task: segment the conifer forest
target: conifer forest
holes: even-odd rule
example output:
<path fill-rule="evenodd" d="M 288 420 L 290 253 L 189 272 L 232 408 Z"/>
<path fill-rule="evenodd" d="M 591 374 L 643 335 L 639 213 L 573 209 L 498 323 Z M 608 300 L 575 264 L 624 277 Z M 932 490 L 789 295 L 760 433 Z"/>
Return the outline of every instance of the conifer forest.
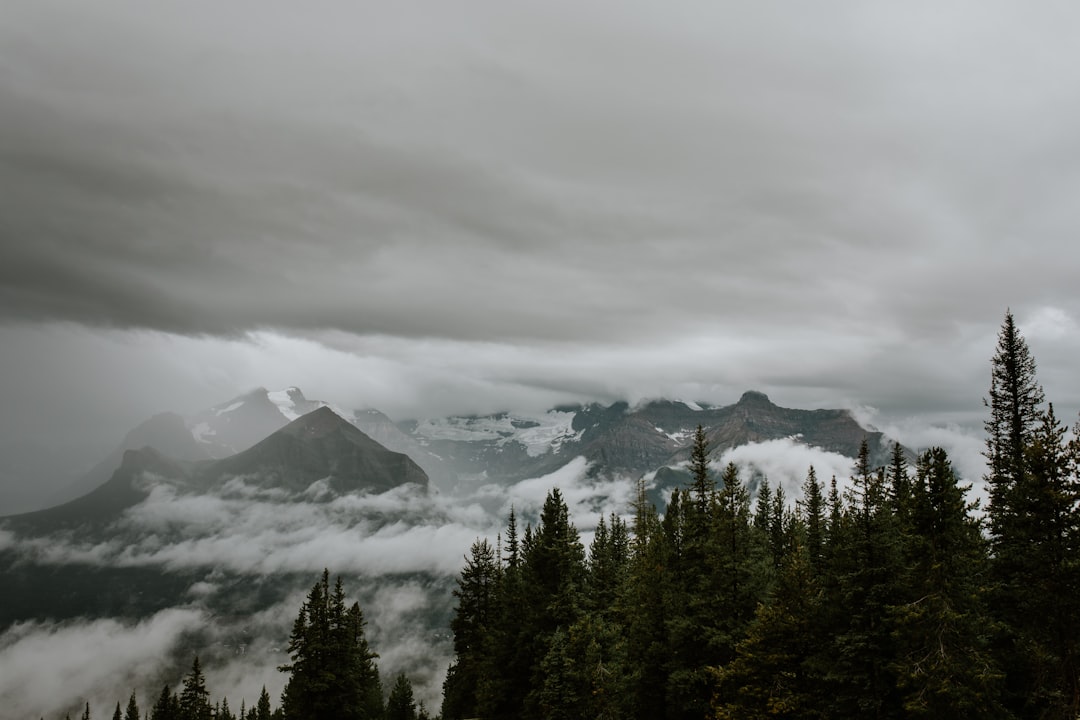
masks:
<path fill-rule="evenodd" d="M 441 709 L 416 703 L 408 676 L 380 677 L 377 655 L 366 641 L 364 613 L 328 571 L 314 583 L 297 615 L 289 641 L 288 682 L 281 698 L 217 699 L 196 657 L 181 685 L 134 689 L 153 704 L 140 709 L 136 694 L 116 702 L 116 720 L 327 720 L 334 718 L 537 720 L 671 720 L 787 718 L 972 718 L 1061 719 L 1080 717 L 1080 444 L 1047 400 L 1037 378 L 1035 361 L 1011 314 L 1006 314 L 992 359 L 985 420 L 986 504 L 976 504 L 941 447 L 912 452 L 895 444 L 889 464 L 872 468 L 865 442 L 846 489 L 809 467 L 797 500 L 763 482 L 754 493 L 733 463 L 714 472 L 705 432 L 698 427 L 689 468 L 692 482 L 673 493 L 664 509 L 653 506 L 641 482 L 634 507 L 602 519 L 588 548 L 583 545 L 559 488 L 551 488 L 537 522 L 521 523 L 512 510 L 499 537 L 475 540 L 458 579 L 451 628 L 455 656 L 445 678 Z"/>

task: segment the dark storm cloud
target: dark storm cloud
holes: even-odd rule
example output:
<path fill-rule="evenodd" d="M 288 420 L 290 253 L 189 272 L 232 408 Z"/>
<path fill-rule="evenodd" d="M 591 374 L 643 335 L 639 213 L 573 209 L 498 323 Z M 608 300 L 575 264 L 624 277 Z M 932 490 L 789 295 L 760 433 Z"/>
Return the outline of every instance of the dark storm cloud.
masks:
<path fill-rule="evenodd" d="M 1076 218 L 1062 186 L 1075 180 L 1077 94 L 1050 72 L 1067 56 L 1053 45 L 1056 19 L 1046 12 L 1017 27 L 1001 6 L 968 17 L 831 5 L 828 24 L 792 8 L 707 6 L 662 13 L 641 4 L 614 12 L 568 4 L 507 10 L 484 2 L 451 9 L 322 3 L 307 8 L 263 4 L 249 17 L 208 4 L 148 9 L 135 3 L 109 2 L 88 10 L 60 5 L 13 3 L 5 29 L 0 92 L 6 117 L 0 140 L 0 195 L 4 220 L 0 288 L 7 317 L 230 335 L 261 326 L 482 340 L 673 337 L 684 331 L 800 325 L 809 307 L 825 332 L 858 332 L 885 321 L 907 332 L 948 333 L 948 318 L 970 319 L 1001 311 L 998 288 L 1022 260 L 1040 275 L 1039 291 L 1020 288 L 1018 302 L 1036 302 L 1072 280 L 1046 250 L 1060 251 Z M 1041 252 L 1017 247 L 1021 237 Z"/>
<path fill-rule="evenodd" d="M 780 404 L 805 407 L 876 406 L 892 419 L 912 415 L 977 427 L 995 331 L 1007 306 L 1029 334 L 1047 390 L 1067 418 L 1080 406 L 1072 374 L 1077 347 L 1076 230 L 1080 223 L 1080 91 L 1072 80 L 1079 8 L 1062 2 L 1022 8 L 994 2 L 881 5 L 832 2 L 796 7 L 783 3 L 589 4 L 262 2 L 156 4 L 111 0 L 84 7 L 58 0 L 8 1 L 0 31 L 0 355 L 5 362 L 4 396 L 22 398 L 7 425 L 4 476 L 17 477 L 41 452 L 22 451 L 43 427 L 119 437 L 146 414 L 219 402 L 250 387 L 301 385 L 311 397 L 384 409 L 396 417 L 667 395 L 730 404 L 747 388 L 766 390 Z M 120 388 L 127 410 L 110 409 L 103 388 Z"/>

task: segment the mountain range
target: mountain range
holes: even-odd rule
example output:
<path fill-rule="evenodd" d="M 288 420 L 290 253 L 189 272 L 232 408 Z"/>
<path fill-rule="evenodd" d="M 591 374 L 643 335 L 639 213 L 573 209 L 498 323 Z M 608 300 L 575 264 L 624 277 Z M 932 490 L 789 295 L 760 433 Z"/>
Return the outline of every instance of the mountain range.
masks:
<path fill-rule="evenodd" d="M 321 408 L 331 409 L 380 446 L 409 456 L 426 474 L 435 490 L 449 492 L 486 483 L 505 484 L 554 472 L 578 456 L 585 458 L 594 474 L 622 476 L 633 479 L 655 472 L 674 481 L 687 457 L 693 432 L 700 423 L 716 456 L 741 445 L 785 438 L 812 447 L 854 458 L 863 439 L 868 439 L 872 464 L 884 464 L 889 450 L 881 433 L 861 427 L 845 409 L 800 410 L 778 407 L 763 393 L 748 391 L 733 405 L 715 407 L 692 402 L 656 400 L 634 406 L 624 403 L 562 406 L 542 413 L 503 413 L 403 420 L 396 422 L 375 408 L 347 411 L 323 401 L 307 399 L 298 387 L 275 391 L 260 388 L 187 417 L 168 412 L 155 415 L 130 431 L 116 449 L 64 492 L 57 500 L 75 499 L 105 484 L 121 464 L 125 452 L 150 447 L 178 461 L 222 460 L 248 449 L 305 414 Z"/>

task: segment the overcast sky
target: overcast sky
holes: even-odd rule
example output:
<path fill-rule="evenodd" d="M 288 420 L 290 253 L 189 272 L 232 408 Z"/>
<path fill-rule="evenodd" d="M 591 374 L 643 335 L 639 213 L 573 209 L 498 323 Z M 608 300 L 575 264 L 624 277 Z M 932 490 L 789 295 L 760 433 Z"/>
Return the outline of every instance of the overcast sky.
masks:
<path fill-rule="evenodd" d="M 883 423 L 955 423 L 978 429 L 997 327 L 1010 306 L 1029 340 L 1048 396 L 1071 425 L 1080 402 L 1074 371 L 1079 350 L 1080 190 L 1080 6 L 1075 3 L 646 2 L 188 2 L 0 0 L 0 451 L 0 486 L 93 464 L 142 418 L 161 410 L 193 411 L 258 386 L 299 385 L 308 396 L 354 407 L 374 405 L 394 417 L 549 406 L 558 402 L 672 396 L 727 404 L 752 387 L 788 407 L 869 407 Z"/>

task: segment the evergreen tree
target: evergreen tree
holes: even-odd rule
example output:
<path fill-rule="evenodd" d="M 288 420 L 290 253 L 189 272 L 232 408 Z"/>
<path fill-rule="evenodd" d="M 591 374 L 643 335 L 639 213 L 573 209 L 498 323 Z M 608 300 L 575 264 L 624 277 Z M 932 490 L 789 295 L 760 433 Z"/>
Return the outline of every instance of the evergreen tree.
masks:
<path fill-rule="evenodd" d="M 82 720 L 91 720 L 91 716 L 90 711 L 89 704 L 87 701 L 84 712 L 82 716 Z"/>
<path fill-rule="evenodd" d="M 259 699 L 255 708 L 255 720 L 271 720 L 272 711 L 271 711 L 270 698 L 265 686 L 263 686 Z"/>
<path fill-rule="evenodd" d="M 576 621 L 581 610 L 581 593 L 586 575 L 584 550 L 576 529 L 569 519 L 569 511 L 557 487 L 548 493 L 541 512 L 540 523 L 525 559 L 525 581 L 528 592 L 525 596 L 525 628 L 531 641 L 527 646 L 531 671 L 530 690 L 525 699 L 523 718 L 542 718 L 538 693 L 543 684 L 541 662 L 548 652 L 548 645 L 557 629 L 569 627 Z"/>
<path fill-rule="evenodd" d="M 184 680 L 182 690 L 179 696 L 180 719 L 185 720 L 210 720 L 213 716 L 213 710 L 209 702 L 209 692 L 206 687 L 205 678 L 202 672 L 198 656 L 196 655 L 193 661 L 191 670 Z"/>
<path fill-rule="evenodd" d="M 805 532 L 805 546 L 810 567 L 813 573 L 817 575 L 821 572 L 824 559 L 824 553 L 826 529 L 825 504 L 822 487 L 817 478 L 814 467 L 810 465 L 802 491 L 803 497 L 801 505 Z"/>
<path fill-rule="evenodd" d="M 477 711 L 479 681 L 486 665 L 490 634 L 497 609 L 497 583 L 499 579 L 499 569 L 494 550 L 486 540 L 477 540 L 473 544 L 453 594 L 458 601 L 451 624 L 454 640 L 455 661 L 450 667 L 443 687 L 444 691 L 443 715 L 447 720 L 476 717 Z"/>
<path fill-rule="evenodd" d="M 416 706 L 411 683 L 403 672 L 397 676 L 388 698 L 385 711 L 385 720 L 417 720 Z"/>
<path fill-rule="evenodd" d="M 688 468 L 690 472 L 692 480 L 690 491 L 699 515 L 703 516 L 707 514 L 715 491 L 715 485 L 708 464 L 710 449 L 703 427 L 699 424 L 696 428 L 691 448 L 691 454 Z"/>
<path fill-rule="evenodd" d="M 313 586 L 295 621 L 289 644 L 291 663 L 280 668 L 291 675 L 282 696 L 282 713 L 288 720 L 359 719 L 379 717 L 382 712 L 382 694 L 375 659 L 377 655 L 370 650 L 364 633 L 365 621 L 357 603 L 346 609 L 343 589 L 339 578 L 332 592 L 329 586 L 329 573 L 325 569 L 321 580 Z"/>
<path fill-rule="evenodd" d="M 826 637 L 823 626 L 819 623 L 817 604 L 819 596 L 808 553 L 800 547 L 785 558 L 783 567 L 767 602 L 758 606 L 754 619 L 738 644 L 736 659 L 724 666 L 712 669 L 718 688 L 713 698 L 717 720 L 752 720 L 768 718 L 826 718 L 823 681 L 814 672 L 811 660 Z"/>
<path fill-rule="evenodd" d="M 128 701 L 123 720 L 141 720 L 140 712 L 137 704 L 135 691 L 133 691 Z"/>
<path fill-rule="evenodd" d="M 902 576 L 899 552 L 900 538 L 885 487 L 886 481 L 884 468 L 876 472 L 870 469 L 868 443 L 863 439 L 845 509 L 848 519 L 833 550 L 836 578 L 834 606 L 842 609 L 846 616 L 834 618 L 838 623 L 830 661 L 832 679 L 836 682 L 834 715 L 883 718 L 896 716 L 900 705 L 890 661 L 893 651 L 893 640 L 887 607 L 906 596 Z"/>
<path fill-rule="evenodd" d="M 589 550 L 587 584 L 587 597 L 586 604 L 589 611 L 608 617 L 614 612 L 618 597 L 624 585 L 629 559 L 629 544 L 628 533 L 625 522 L 612 512 L 609 522 L 601 515 Z"/>
<path fill-rule="evenodd" d="M 908 718 L 1001 718 L 1004 713 L 999 703 L 1001 674 L 995 669 L 988 642 L 984 586 L 981 581 L 985 573 L 986 557 L 985 543 L 978 521 L 971 517 L 964 499 L 965 488 L 960 487 L 944 449 L 932 448 L 920 458 L 910 504 L 911 532 L 906 536 L 905 551 L 906 579 L 910 600 L 892 608 L 894 637 L 898 645 L 895 670 Z"/>
<path fill-rule="evenodd" d="M 158 698 L 151 710 L 151 716 L 152 720 L 181 720 L 180 708 L 177 696 L 172 693 L 168 684 L 164 685 Z"/>
<path fill-rule="evenodd" d="M 633 710 L 631 718 L 666 718 L 666 696 L 668 659 L 665 611 L 665 589 L 669 584 L 671 570 L 666 561 L 665 537 L 655 506 L 647 500 L 644 482 L 639 479 L 636 498 L 631 554 L 623 596 L 621 622 L 626 638 L 627 673 L 629 678 L 628 703 Z"/>
<path fill-rule="evenodd" d="M 985 454 L 988 460 L 989 471 L 991 531 L 995 537 L 1006 542 L 1011 518 L 1011 492 L 1022 480 L 1026 464 L 1026 449 L 1031 442 L 1045 396 L 1035 377 L 1036 365 L 1025 340 L 1016 326 L 1011 312 L 1007 311 L 998 338 L 996 350 L 991 362 L 991 383 L 988 400 L 984 400 L 990 411 L 990 417 L 985 423 L 987 437 Z"/>
<path fill-rule="evenodd" d="M 1075 461 L 1052 408 L 1042 411 L 1045 396 L 1035 377 L 1035 361 L 1008 311 L 991 361 L 990 416 L 985 423 L 990 503 L 988 509 L 992 550 L 992 575 L 995 581 L 993 605 L 1000 630 L 997 651 L 1003 665 L 1007 667 L 1006 702 L 1016 713 L 1034 717 L 1062 718 L 1080 715 L 1080 662 L 1076 638 L 1077 599 L 1080 582 L 1077 578 L 1078 521 Z"/>
<path fill-rule="evenodd" d="M 123 716 L 121 710 L 119 702 L 116 705 L 115 711 L 113 716 L 113 720 L 123 720 Z"/>

